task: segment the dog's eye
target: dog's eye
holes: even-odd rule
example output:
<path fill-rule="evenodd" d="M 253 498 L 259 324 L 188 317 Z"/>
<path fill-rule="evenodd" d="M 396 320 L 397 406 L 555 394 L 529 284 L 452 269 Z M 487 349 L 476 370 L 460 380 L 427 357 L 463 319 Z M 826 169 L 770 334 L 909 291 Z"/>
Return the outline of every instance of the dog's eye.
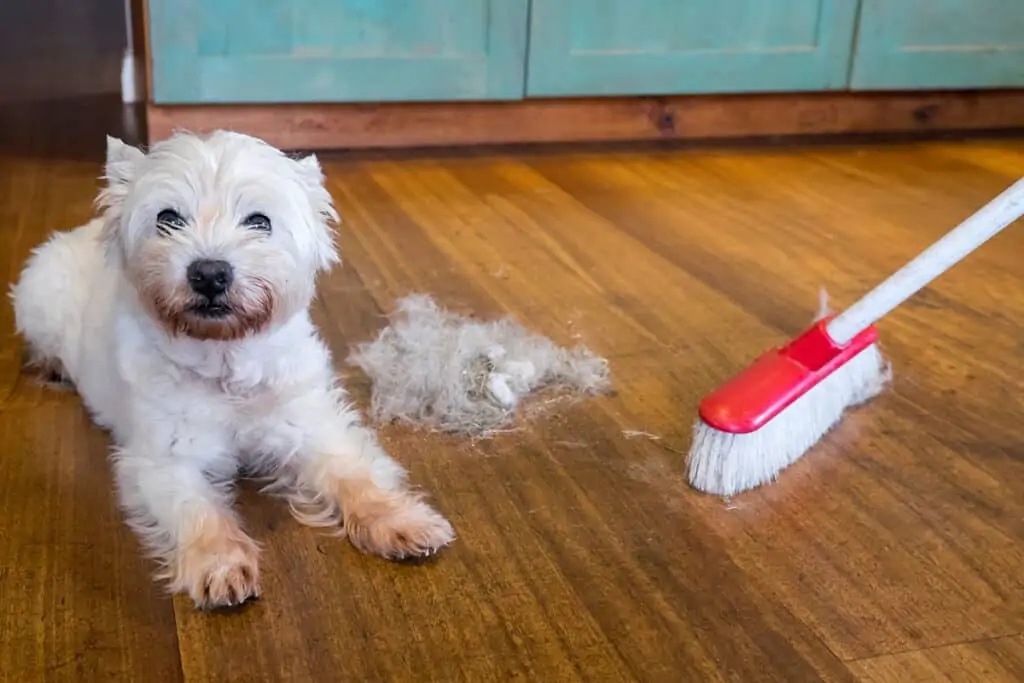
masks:
<path fill-rule="evenodd" d="M 186 220 L 176 211 L 169 209 L 165 209 L 158 214 L 156 222 L 157 228 L 161 233 L 166 234 L 173 231 L 182 229 L 186 227 Z"/>
<path fill-rule="evenodd" d="M 271 221 L 267 216 L 261 213 L 253 213 L 245 218 L 243 222 L 243 226 L 249 229 L 266 232 L 271 232 Z"/>

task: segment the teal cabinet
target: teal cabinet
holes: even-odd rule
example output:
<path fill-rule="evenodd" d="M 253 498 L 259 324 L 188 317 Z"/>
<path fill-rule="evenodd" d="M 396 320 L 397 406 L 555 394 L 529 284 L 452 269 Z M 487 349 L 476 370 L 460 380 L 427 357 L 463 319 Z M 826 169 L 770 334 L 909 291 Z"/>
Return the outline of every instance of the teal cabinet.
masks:
<path fill-rule="evenodd" d="M 508 99 L 522 97 L 526 59 L 528 0 L 149 0 L 152 100 L 158 104 L 199 103 Z"/>
<path fill-rule="evenodd" d="M 1013 87 L 1024 86 L 1024 0 L 861 0 L 862 6 L 850 86 L 854 89 L 947 89 Z"/>
<path fill-rule="evenodd" d="M 1024 87 L 1024 0 L 145 0 L 148 4 L 151 99 L 158 104 L 507 100 L 538 97 L 656 95 L 847 90 Z"/>
<path fill-rule="evenodd" d="M 857 0 L 532 0 L 527 95 L 536 96 L 716 93 L 829 90 L 846 88 L 858 6 Z"/>

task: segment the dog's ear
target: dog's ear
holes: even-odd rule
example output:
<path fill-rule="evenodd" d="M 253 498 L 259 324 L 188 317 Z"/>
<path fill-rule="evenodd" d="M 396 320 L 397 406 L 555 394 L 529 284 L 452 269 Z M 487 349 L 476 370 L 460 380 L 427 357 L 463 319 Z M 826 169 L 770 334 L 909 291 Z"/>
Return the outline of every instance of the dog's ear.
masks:
<path fill-rule="evenodd" d="M 315 154 L 310 154 L 295 161 L 306 176 L 316 182 L 322 183 L 324 178 L 321 166 L 318 159 Z"/>
<path fill-rule="evenodd" d="M 144 153 L 137 148 L 129 145 L 116 137 L 107 136 L 107 150 L 104 177 L 106 184 L 97 197 L 96 204 L 104 213 L 104 225 L 101 236 L 109 256 L 116 258 L 121 256 L 117 235 L 120 225 L 121 207 L 128 194 L 130 186 L 136 175 L 139 163 L 144 157 Z"/>
<path fill-rule="evenodd" d="M 116 209 L 123 201 L 127 195 L 130 184 L 134 180 L 139 163 L 144 157 L 143 152 L 117 138 L 107 136 L 107 150 L 104 177 L 106 185 L 97 198 L 97 205 L 104 210 Z"/>
<path fill-rule="evenodd" d="M 138 164 L 144 157 L 144 153 L 139 149 L 127 144 L 118 138 L 107 136 L 107 146 L 105 175 L 108 185 L 129 185 L 134 178 Z"/>
<path fill-rule="evenodd" d="M 333 225 L 340 221 L 331 196 L 325 185 L 325 177 L 318 159 L 314 153 L 296 160 L 309 201 L 318 218 L 313 234 L 313 255 L 318 270 L 328 270 L 334 265 L 341 262 L 334 239 L 335 234 Z"/>

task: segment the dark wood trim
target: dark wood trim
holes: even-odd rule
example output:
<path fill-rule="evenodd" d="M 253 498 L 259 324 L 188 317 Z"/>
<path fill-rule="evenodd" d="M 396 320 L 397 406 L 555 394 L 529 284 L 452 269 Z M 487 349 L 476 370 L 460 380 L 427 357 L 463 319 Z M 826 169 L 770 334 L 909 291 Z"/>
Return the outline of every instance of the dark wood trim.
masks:
<path fill-rule="evenodd" d="M 142 68 L 143 72 L 142 84 L 143 92 L 139 93 L 139 101 L 149 102 L 151 89 L 151 70 L 149 38 L 148 2 L 144 0 L 129 0 L 129 4 L 131 24 L 130 30 L 132 35 L 134 58 L 138 67 Z"/>
<path fill-rule="evenodd" d="M 283 149 L 346 149 L 540 143 L 718 139 L 787 136 L 925 132 L 930 131 L 1024 129 L 1024 90 L 961 92 L 823 93 L 525 100 L 517 102 L 229 105 L 162 106 L 150 103 L 147 108 L 149 141 L 162 139 L 178 128 L 201 132 L 225 127 L 255 135 Z"/>

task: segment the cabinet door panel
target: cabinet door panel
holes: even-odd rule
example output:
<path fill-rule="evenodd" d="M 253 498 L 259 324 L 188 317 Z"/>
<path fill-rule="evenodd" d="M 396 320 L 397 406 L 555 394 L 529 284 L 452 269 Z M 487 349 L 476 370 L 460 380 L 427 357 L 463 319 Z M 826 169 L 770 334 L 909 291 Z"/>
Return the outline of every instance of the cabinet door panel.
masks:
<path fill-rule="evenodd" d="M 852 74 L 852 88 L 859 89 L 957 88 L 1024 87 L 1024 0 L 863 0 Z"/>
<path fill-rule="evenodd" d="M 858 0 L 532 0 L 527 94 L 534 95 L 606 95 L 706 93 L 836 89 L 846 87 Z"/>
<path fill-rule="evenodd" d="M 528 0 L 204 0 L 149 0 L 154 100 L 159 103 L 180 103 L 512 99 L 523 96 Z"/>

